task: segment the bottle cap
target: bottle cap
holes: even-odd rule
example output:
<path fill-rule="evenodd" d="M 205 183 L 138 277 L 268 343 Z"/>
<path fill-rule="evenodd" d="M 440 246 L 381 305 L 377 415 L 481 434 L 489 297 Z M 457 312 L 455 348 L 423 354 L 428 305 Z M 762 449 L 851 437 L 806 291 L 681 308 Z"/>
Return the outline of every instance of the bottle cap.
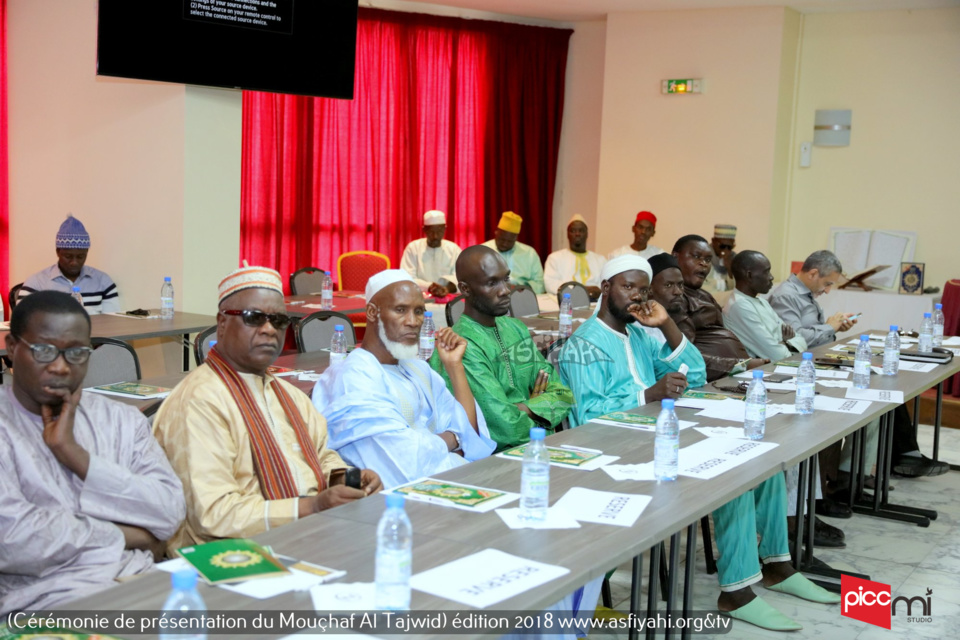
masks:
<path fill-rule="evenodd" d="M 808 360 L 812 360 L 813 358 L 813 353 L 811 352 L 803 352 L 802 356 L 802 360 L 806 361 Z"/>
<path fill-rule="evenodd" d="M 661 409 L 668 409 L 673 410 L 675 407 L 675 400 L 670 398 L 666 398 L 661 400 Z"/>
<path fill-rule="evenodd" d="M 172 574 L 172 585 L 174 589 L 181 590 L 191 590 L 195 588 L 197 583 L 197 573 L 193 568 L 177 571 Z"/>
<path fill-rule="evenodd" d="M 860 341 L 862 342 L 869 341 L 869 335 L 864 334 L 860 336 Z"/>
<path fill-rule="evenodd" d="M 759 369 L 754 369 L 752 373 L 754 379 L 762 379 L 764 374 L 763 370 Z"/>
<path fill-rule="evenodd" d="M 890 325 L 890 331 L 893 332 L 897 332 L 898 330 L 898 325 Z"/>
<path fill-rule="evenodd" d="M 331 274 L 331 272 L 327 270 L 328 271 L 324 271 L 325 275 L 330 276 Z"/>
<path fill-rule="evenodd" d="M 212 340 L 208 343 L 208 347 L 211 348 L 215 346 L 217 344 L 217 340 Z"/>
<path fill-rule="evenodd" d="M 942 303 L 936 303 L 935 305 L 935 309 L 938 310 L 942 310 Z"/>
<path fill-rule="evenodd" d="M 165 282 L 169 282 L 171 281 L 171 277 L 167 276 L 163 278 Z"/>
<path fill-rule="evenodd" d="M 928 312 L 925 312 L 924 314 L 924 318 L 930 318 L 932 317 L 932 313 Z"/>
<path fill-rule="evenodd" d="M 386 504 L 387 508 L 394 508 L 403 509 L 404 507 L 405 499 L 403 495 L 395 493 L 391 493 L 386 495 Z"/>
<path fill-rule="evenodd" d="M 80 287 L 78 286 L 73 286 L 72 289 L 73 293 L 79 293 L 80 291 Z"/>
<path fill-rule="evenodd" d="M 530 430 L 530 441 L 542 441 L 545 437 L 545 429 L 541 427 L 532 427 Z"/>
<path fill-rule="evenodd" d="M 344 325 L 340 324 L 336 324 L 335 327 L 335 331 L 344 331 Z"/>
<path fill-rule="evenodd" d="M 433 315 L 432 311 L 425 311 L 424 316 L 426 318 L 432 318 L 433 316 Z"/>
<path fill-rule="evenodd" d="M 563 299 L 568 299 L 571 297 L 570 294 L 571 293 L 563 293 Z"/>

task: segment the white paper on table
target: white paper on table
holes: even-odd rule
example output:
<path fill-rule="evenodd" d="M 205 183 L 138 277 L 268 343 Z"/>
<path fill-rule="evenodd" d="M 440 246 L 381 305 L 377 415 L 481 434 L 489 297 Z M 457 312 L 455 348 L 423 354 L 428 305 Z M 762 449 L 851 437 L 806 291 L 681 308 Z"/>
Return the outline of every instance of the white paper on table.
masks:
<path fill-rule="evenodd" d="M 710 426 L 706 427 L 696 427 L 695 430 L 708 437 L 713 438 L 747 439 L 744 428 L 740 427 L 731 427 Z"/>
<path fill-rule="evenodd" d="M 618 427 L 654 433 L 656 432 L 656 425 L 645 425 L 631 424 L 612 420 L 602 419 L 594 419 L 592 422 Z M 680 431 L 694 426 L 699 423 L 692 421 L 678 420 L 678 427 Z"/>
<path fill-rule="evenodd" d="M 290 574 L 263 578 L 250 579 L 241 583 L 219 584 L 213 586 L 258 599 L 267 599 L 291 591 L 307 590 L 314 586 L 343 576 L 347 573 L 343 571 L 337 571 L 326 576 L 321 576 L 289 567 Z M 156 568 L 166 572 L 172 573 L 193 567 L 184 558 L 180 557 L 155 564 Z"/>
<path fill-rule="evenodd" d="M 931 363 L 912 361 L 906 361 L 901 359 L 899 362 L 899 371 L 905 371 L 925 373 L 932 371 L 938 366 L 937 363 Z"/>
<path fill-rule="evenodd" d="M 323 374 L 317 373 L 308 372 L 304 372 L 299 374 L 299 381 L 317 381 L 321 379 L 322 375 Z"/>
<path fill-rule="evenodd" d="M 375 610 L 375 583 L 336 583 L 335 584 L 314 586 L 310 591 L 312 601 L 315 611 Z"/>
<path fill-rule="evenodd" d="M 859 415 L 865 412 L 870 405 L 870 401 L 863 399 L 839 398 L 822 395 L 816 395 L 814 401 L 814 407 L 815 411 L 828 411 L 846 413 Z"/>
<path fill-rule="evenodd" d="M 542 521 L 527 521 L 520 518 L 520 508 L 502 508 L 495 511 L 510 529 L 563 529 L 580 528 L 579 522 L 566 511 L 555 506 L 548 508 L 546 519 Z"/>
<path fill-rule="evenodd" d="M 486 549 L 412 576 L 410 583 L 414 589 L 476 608 L 485 608 L 548 582 L 569 573 L 569 569 L 522 558 L 494 549 Z M 362 609 L 373 607 L 355 607 Z"/>
<path fill-rule="evenodd" d="M 654 467 L 653 461 L 648 463 L 634 464 L 608 465 L 601 468 L 613 479 L 619 481 L 631 480 L 636 481 L 651 481 L 655 480 Z"/>
<path fill-rule="evenodd" d="M 960 356 L 960 349 L 944 347 L 941 347 L 951 352 L 956 356 Z"/>
<path fill-rule="evenodd" d="M 679 475 L 701 479 L 711 479 L 743 463 L 777 447 L 778 443 L 749 440 L 714 438 L 710 438 L 680 449 L 678 471 Z"/>
<path fill-rule="evenodd" d="M 850 399 L 872 401 L 901 404 L 904 402 L 904 392 L 900 390 L 866 389 L 857 389 L 851 388 L 846 391 L 845 398 Z"/>
<path fill-rule="evenodd" d="M 851 388 L 853 384 L 851 380 L 819 380 L 818 378 L 817 383 L 818 384 L 825 387 L 840 388 Z"/>
<path fill-rule="evenodd" d="M 849 371 L 839 370 L 816 369 L 817 378 L 825 378 L 846 379 L 849 375 Z M 786 374 L 796 376 L 798 372 L 798 368 L 789 366 L 779 365 L 775 367 L 775 373 L 782 374 Z"/>
<path fill-rule="evenodd" d="M 795 376 L 798 370 L 797 367 L 787 367 L 781 366 L 777 369 L 785 369 L 785 371 L 764 371 L 764 378 L 767 378 L 773 375 L 782 374 L 784 373 L 790 375 Z M 752 379 L 754 369 L 742 372 L 733 375 L 733 377 L 747 379 Z"/>
<path fill-rule="evenodd" d="M 796 391 L 797 386 L 795 380 L 791 381 L 778 383 L 770 382 L 764 382 L 764 385 L 767 390 L 792 391 Z"/>
<path fill-rule="evenodd" d="M 723 400 L 719 400 L 696 398 L 680 398 L 675 400 L 675 407 L 680 408 L 707 409 L 721 405 L 728 402 L 743 402 L 732 398 L 726 398 Z"/>
<path fill-rule="evenodd" d="M 746 402 L 732 400 L 699 412 L 696 415 L 700 417 L 725 420 L 735 422 L 745 422 L 745 416 Z M 780 413 L 779 405 L 769 403 L 766 407 L 765 417 L 768 419 Z"/>
<path fill-rule="evenodd" d="M 461 505 L 443 498 L 411 492 L 402 492 L 398 490 L 428 480 L 434 480 L 442 483 L 446 481 L 425 477 L 412 482 L 382 491 L 381 495 L 396 493 L 403 496 L 407 500 L 418 501 L 478 513 L 484 513 L 503 506 L 520 498 L 520 494 L 460 483 L 449 483 L 470 488 L 497 492 L 504 494 L 475 506 Z"/>
<path fill-rule="evenodd" d="M 632 526 L 652 499 L 650 496 L 592 490 L 582 487 L 573 487 L 562 497 L 556 502 L 554 506 L 565 510 L 578 521 L 627 527 Z"/>
<path fill-rule="evenodd" d="M 949 337 L 944 337 L 941 345 L 948 346 L 960 346 L 960 336 L 953 336 Z"/>
<path fill-rule="evenodd" d="M 883 371 L 882 367 L 872 366 L 871 367 L 872 372 L 878 375 L 883 375 Z"/>
<path fill-rule="evenodd" d="M 600 468 L 619 459 L 619 456 L 609 455 L 601 455 L 588 461 L 581 465 L 566 464 L 559 462 L 555 462 L 551 461 L 551 466 L 576 470 L 592 471 Z M 603 453 L 597 450 L 579 448 L 572 446 L 562 446 L 560 447 L 547 447 L 557 449 L 564 448 L 573 451 L 585 451 L 589 453 Z M 502 451 L 496 456 L 506 459 L 523 462 L 523 457 L 505 455 Z"/>
<path fill-rule="evenodd" d="M 83 392 L 91 392 L 104 395 L 127 398 L 137 400 L 144 400 L 165 398 L 171 394 L 173 390 L 145 395 L 139 395 L 98 389 L 94 387 L 83 388 Z"/>

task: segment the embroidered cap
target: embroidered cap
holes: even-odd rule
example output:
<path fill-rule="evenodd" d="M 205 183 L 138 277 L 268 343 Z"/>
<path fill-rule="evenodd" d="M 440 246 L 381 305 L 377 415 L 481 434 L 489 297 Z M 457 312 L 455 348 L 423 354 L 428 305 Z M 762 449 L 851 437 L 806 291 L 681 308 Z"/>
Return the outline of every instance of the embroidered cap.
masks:
<path fill-rule="evenodd" d="M 283 290 L 281 276 L 277 271 L 266 267 L 248 266 L 244 259 L 244 266 L 234 271 L 221 280 L 218 289 L 218 304 L 231 295 L 243 290 L 253 288 L 261 288 L 276 291 L 282 296 Z"/>
<path fill-rule="evenodd" d="M 511 233 L 517 234 L 520 232 L 522 224 L 522 217 L 511 211 L 505 211 L 502 215 L 498 225 L 498 229 Z"/>
<path fill-rule="evenodd" d="M 60 249 L 90 249 L 90 237 L 83 224 L 69 213 L 67 218 L 61 225 L 57 234 L 55 248 Z"/>

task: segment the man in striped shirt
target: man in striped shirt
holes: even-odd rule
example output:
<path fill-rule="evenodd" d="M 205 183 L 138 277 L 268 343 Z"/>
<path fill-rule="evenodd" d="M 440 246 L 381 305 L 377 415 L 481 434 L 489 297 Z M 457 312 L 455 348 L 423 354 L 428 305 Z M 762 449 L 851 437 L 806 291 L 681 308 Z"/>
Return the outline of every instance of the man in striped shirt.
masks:
<path fill-rule="evenodd" d="M 18 301 L 34 292 L 44 290 L 56 290 L 71 294 L 74 287 L 79 287 L 85 310 L 91 315 L 121 311 L 118 291 L 115 283 L 106 273 L 85 265 L 90 245 L 90 237 L 82 223 L 70 214 L 58 230 L 56 241 L 56 251 L 58 258 L 58 263 L 30 276 L 24 283 L 18 294 Z"/>

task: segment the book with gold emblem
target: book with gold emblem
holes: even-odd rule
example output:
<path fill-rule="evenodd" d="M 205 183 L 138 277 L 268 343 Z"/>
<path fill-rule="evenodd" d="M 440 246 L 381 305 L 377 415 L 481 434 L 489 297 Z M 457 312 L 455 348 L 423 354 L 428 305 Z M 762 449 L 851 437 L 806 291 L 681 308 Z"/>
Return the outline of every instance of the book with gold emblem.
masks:
<path fill-rule="evenodd" d="M 202 577 L 211 585 L 215 584 L 236 582 L 257 578 L 289 573 L 282 563 L 265 548 L 250 539 L 225 539 L 178 549 L 179 555 L 195 568 Z"/>

